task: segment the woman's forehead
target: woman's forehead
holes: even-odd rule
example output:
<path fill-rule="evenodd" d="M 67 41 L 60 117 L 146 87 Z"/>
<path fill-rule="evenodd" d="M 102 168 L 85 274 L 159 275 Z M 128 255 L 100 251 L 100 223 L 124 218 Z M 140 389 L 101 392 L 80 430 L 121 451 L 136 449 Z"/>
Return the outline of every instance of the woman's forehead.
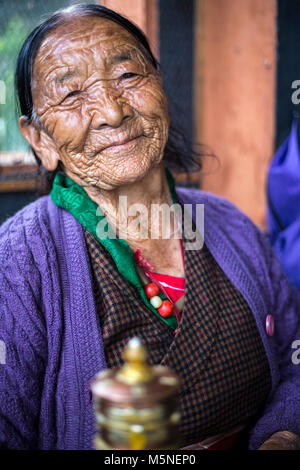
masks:
<path fill-rule="evenodd" d="M 73 65 L 75 61 L 81 57 L 89 60 L 95 53 L 103 63 L 112 63 L 119 58 L 136 55 L 139 51 L 141 55 L 141 49 L 136 38 L 125 29 L 118 24 L 106 19 L 90 17 L 77 18 L 73 21 L 60 26 L 48 35 L 39 48 L 34 65 L 34 75 L 44 73 L 64 61 L 61 65 Z"/>

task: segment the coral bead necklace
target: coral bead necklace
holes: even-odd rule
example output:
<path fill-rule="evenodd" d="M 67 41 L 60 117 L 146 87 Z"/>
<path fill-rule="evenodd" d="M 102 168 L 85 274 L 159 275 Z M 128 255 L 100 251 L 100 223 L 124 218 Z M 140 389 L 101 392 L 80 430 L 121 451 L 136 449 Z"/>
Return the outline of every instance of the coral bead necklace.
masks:
<path fill-rule="evenodd" d="M 151 304 L 157 311 L 162 318 L 167 318 L 174 314 L 176 315 L 177 322 L 179 327 L 181 317 L 180 313 L 183 309 L 184 301 L 184 294 L 174 303 L 165 288 L 166 283 L 162 283 L 153 275 L 154 268 L 149 262 L 142 257 L 140 248 L 133 253 L 135 258 L 136 269 L 144 289 L 144 291 Z M 159 295 L 161 292 L 167 299 L 163 300 Z"/>

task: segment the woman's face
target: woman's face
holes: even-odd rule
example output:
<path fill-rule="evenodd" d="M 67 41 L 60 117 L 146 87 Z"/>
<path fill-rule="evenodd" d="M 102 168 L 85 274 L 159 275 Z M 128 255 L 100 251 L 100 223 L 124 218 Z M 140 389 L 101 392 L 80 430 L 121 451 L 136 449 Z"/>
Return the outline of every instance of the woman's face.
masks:
<path fill-rule="evenodd" d="M 168 134 L 169 120 L 166 97 L 163 91 L 160 75 L 153 67 L 141 49 L 136 39 L 118 24 L 108 20 L 88 17 L 73 20 L 52 33 L 45 39 L 40 47 L 34 64 L 33 77 L 33 103 L 40 125 L 29 132 L 31 144 L 48 170 L 54 169 L 60 159 L 68 174 L 83 186 L 90 185 L 105 189 L 111 189 L 142 178 L 150 169 L 161 161 Z"/>

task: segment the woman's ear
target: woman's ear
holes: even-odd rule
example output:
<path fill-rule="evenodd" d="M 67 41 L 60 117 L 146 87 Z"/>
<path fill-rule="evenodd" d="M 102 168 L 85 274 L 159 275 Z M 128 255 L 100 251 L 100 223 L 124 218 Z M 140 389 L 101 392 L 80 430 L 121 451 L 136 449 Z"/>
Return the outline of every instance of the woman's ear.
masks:
<path fill-rule="evenodd" d="M 19 120 L 19 126 L 21 134 L 31 147 L 42 162 L 43 166 L 49 171 L 52 171 L 56 169 L 60 159 L 54 143 L 50 136 L 37 125 L 29 120 L 26 116 L 21 116 Z"/>

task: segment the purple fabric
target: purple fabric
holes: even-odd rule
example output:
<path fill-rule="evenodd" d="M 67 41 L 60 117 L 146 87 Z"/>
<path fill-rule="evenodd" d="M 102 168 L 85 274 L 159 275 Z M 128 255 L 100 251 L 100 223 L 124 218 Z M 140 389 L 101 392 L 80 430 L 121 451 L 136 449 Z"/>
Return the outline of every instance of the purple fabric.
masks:
<path fill-rule="evenodd" d="M 267 184 L 268 182 L 268 195 L 274 214 L 269 210 L 267 214 L 270 231 L 271 242 L 277 237 L 278 233 L 282 228 L 286 228 L 299 219 L 300 191 L 299 181 L 300 169 L 300 151 L 298 143 L 297 129 L 299 125 L 299 118 L 294 117 L 290 134 L 276 152 L 269 166 Z"/>
<path fill-rule="evenodd" d="M 300 204 L 300 153 L 298 141 L 297 129 L 299 125 L 299 117 L 295 117 L 293 121 L 292 128 L 289 136 L 277 151 L 269 167 L 267 181 L 268 208 L 267 213 L 267 218 L 268 234 L 273 250 L 279 258 L 283 270 L 292 284 L 300 291 L 300 272 L 299 268 L 300 240 L 300 214 L 299 210 Z"/>
<path fill-rule="evenodd" d="M 0 444 L 3 448 L 18 449 L 91 449 L 95 430 L 94 416 L 89 391 L 89 383 L 96 373 L 106 367 L 100 328 L 94 304 L 90 266 L 82 227 L 69 213 L 55 206 L 48 195 L 27 206 L 3 224 L 0 229 L 0 338 L 6 346 L 6 364 L 0 364 Z M 256 448 L 273 433 L 279 430 L 289 430 L 300 435 L 300 367 L 292 363 L 292 342 L 300 337 L 300 298 L 298 293 L 290 286 L 262 233 L 234 206 L 221 198 L 198 191 L 178 188 L 177 194 L 182 204 L 190 204 L 193 211 L 197 202 L 205 205 L 205 242 L 218 263 L 240 291 L 252 309 L 269 361 L 272 378 L 272 389 L 265 410 L 252 432 L 250 448 Z M 271 338 L 266 335 L 265 321 L 268 314 L 272 314 L 275 320 L 275 334 Z"/>

